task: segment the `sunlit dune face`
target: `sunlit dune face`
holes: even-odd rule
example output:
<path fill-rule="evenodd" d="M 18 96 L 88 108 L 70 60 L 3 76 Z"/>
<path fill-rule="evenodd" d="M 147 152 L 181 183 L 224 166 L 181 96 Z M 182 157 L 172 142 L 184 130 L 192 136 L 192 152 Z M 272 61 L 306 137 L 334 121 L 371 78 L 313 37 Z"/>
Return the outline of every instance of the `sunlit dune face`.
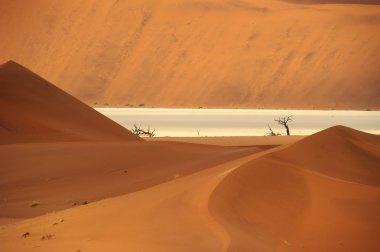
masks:
<path fill-rule="evenodd" d="M 380 4 L 380 0 L 283 0 L 285 1 L 293 3 L 300 3 L 305 4 L 303 3 L 310 4 Z"/>
<path fill-rule="evenodd" d="M 0 61 L 14 60 L 37 72 L 60 87 L 92 106 L 193 107 L 248 108 L 339 109 L 380 109 L 379 79 L 380 55 L 379 47 L 380 5 L 368 5 L 371 1 L 333 1 L 337 4 L 304 4 L 318 1 L 295 1 L 291 2 L 266 0 L 234 1 L 124 1 L 1 1 L 0 32 Z M 325 3 L 334 3 L 331 1 L 319 1 Z"/>
<path fill-rule="evenodd" d="M 31 0 L 0 0 L 0 63 L 0 108 L 0 252 L 104 251 L 227 252 L 275 251 L 314 252 L 380 251 L 380 135 L 366 133 L 346 126 L 326 126 L 325 122 L 359 121 L 358 128 L 366 126 L 376 131 L 380 106 L 380 0 L 355 1 L 271 0 Z M 154 126 L 138 124 L 143 110 L 156 121 L 169 111 L 173 113 L 165 121 L 174 131 L 184 124 L 196 135 L 196 139 L 163 137 L 154 139 Z M 256 116 L 260 125 L 248 126 L 248 132 L 257 127 L 265 127 L 268 122 L 276 123 L 289 136 L 282 136 L 268 123 L 266 136 L 245 137 L 236 119 Z M 324 126 L 328 128 L 306 136 L 291 135 L 305 120 L 309 134 Z M 216 125 L 209 136 L 194 126 Z M 225 137 L 227 125 L 239 133 L 239 137 Z M 103 115 L 102 110 L 121 118 L 120 124 Z M 203 114 L 198 124 L 188 119 L 199 111 Z M 272 118 L 274 113 L 291 112 L 295 114 Z M 248 110 L 235 108 L 277 108 L 277 110 Z M 132 111 L 141 113 L 134 117 L 119 112 Z M 325 111 L 321 109 L 351 109 L 357 111 Z M 214 138 L 217 129 L 222 136 Z M 182 107 L 198 109 L 172 109 Z"/>

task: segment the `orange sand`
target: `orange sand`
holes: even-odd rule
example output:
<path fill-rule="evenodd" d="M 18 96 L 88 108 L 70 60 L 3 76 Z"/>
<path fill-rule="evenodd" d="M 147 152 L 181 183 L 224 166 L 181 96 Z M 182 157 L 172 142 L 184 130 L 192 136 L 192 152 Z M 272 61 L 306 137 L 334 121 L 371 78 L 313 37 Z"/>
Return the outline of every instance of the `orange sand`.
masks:
<path fill-rule="evenodd" d="M 0 250 L 9 251 L 131 251 L 378 251 L 380 247 L 378 238 L 380 234 L 380 187 L 379 165 L 380 161 L 380 137 L 359 132 L 341 126 L 328 129 L 290 145 L 283 146 L 223 163 L 183 177 L 175 177 L 168 182 L 117 197 L 103 200 L 57 212 L 0 226 Z M 27 232 L 31 234 L 26 239 L 20 236 Z M 30 212 L 30 207 L 24 206 L 25 213 Z M 41 238 L 47 235 L 52 235 L 48 240 Z M 361 175 L 351 177 L 355 172 Z M 160 166 L 164 171 L 167 166 Z"/>
<path fill-rule="evenodd" d="M 374 0 L 294 0 L 290 2 L 270 0 L 190 0 L 185 1 L 169 0 L 102 0 L 66 1 L 56 0 L 2 0 L 0 4 L 0 62 L 12 59 L 41 74 L 60 87 L 92 106 L 119 106 L 192 107 L 249 108 L 338 109 L 380 109 L 380 5 L 364 5 L 360 3 L 380 3 Z M 303 4 L 299 3 L 341 3 L 337 4 Z"/>
<path fill-rule="evenodd" d="M 142 140 L 133 134 L 127 131 L 121 126 L 56 87 L 37 75 L 13 61 L 10 61 L 0 66 L 0 144 L 24 142 L 39 142 L 72 141 L 88 140 L 97 141 L 106 140 L 133 141 Z"/>
<path fill-rule="evenodd" d="M 240 147 L 208 145 L 167 141 L 144 141 L 28 70 L 12 61 L 0 67 L 0 212 L 0 251 L 13 252 L 44 251 L 112 251 L 116 252 L 133 251 L 312 251 L 363 251 L 374 252 L 380 249 L 380 137 L 341 126 L 336 126 L 302 139 L 262 137 L 259 144 L 249 137 L 250 144 Z M 219 138 L 219 145 L 231 145 L 231 138 Z M 285 139 L 288 143 L 272 148 L 274 143 Z M 235 137 L 234 141 L 245 142 Z"/>

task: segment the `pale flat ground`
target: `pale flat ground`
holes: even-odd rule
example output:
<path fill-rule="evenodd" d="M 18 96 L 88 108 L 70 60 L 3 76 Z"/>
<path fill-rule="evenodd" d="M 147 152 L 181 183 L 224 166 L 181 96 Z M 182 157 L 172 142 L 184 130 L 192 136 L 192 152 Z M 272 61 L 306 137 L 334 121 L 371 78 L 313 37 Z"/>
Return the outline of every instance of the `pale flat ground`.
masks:
<path fill-rule="evenodd" d="M 380 5 L 364 5 L 359 3 L 379 3 L 379 1 L 342 0 L 321 2 L 342 4 L 294 4 L 304 2 L 315 3 L 320 1 L 233 0 L 194 0 L 188 1 L 166 0 L 88 0 L 82 1 L 62 0 L 1 0 L 0 5 L 0 62 L 15 60 L 38 73 L 88 104 L 95 106 L 176 107 L 262 108 L 325 109 L 380 109 L 380 94 L 378 85 L 380 78 Z"/>
<path fill-rule="evenodd" d="M 309 135 L 330 127 L 338 125 L 343 125 L 369 133 L 376 134 L 380 134 L 380 111 L 320 110 L 277 110 L 255 109 L 189 109 L 167 108 L 96 108 L 96 110 L 124 127 L 128 129 L 133 129 L 135 124 L 146 130 L 147 128 L 154 129 L 155 136 L 162 137 L 168 136 L 175 137 L 196 137 L 233 136 L 265 136 L 268 132 L 268 125 L 277 133 L 286 134 L 284 127 L 275 122 L 274 119 L 287 116 L 292 116 L 292 120 L 289 124 L 291 135 Z"/>

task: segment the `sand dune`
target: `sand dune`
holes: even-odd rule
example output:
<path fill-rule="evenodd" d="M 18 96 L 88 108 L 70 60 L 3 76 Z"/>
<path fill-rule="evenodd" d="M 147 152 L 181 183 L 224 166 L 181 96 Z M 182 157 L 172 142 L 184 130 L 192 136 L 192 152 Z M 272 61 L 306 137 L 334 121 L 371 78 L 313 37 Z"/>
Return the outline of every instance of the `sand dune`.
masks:
<path fill-rule="evenodd" d="M 37 75 L 13 61 L 10 61 L 0 66 L 0 144 L 4 144 L 24 142 L 43 142 L 101 140 L 137 141 L 141 139 L 114 122 L 99 113 L 68 94 L 64 92 Z"/>
<path fill-rule="evenodd" d="M 285 0 L 283 1 L 293 2 L 291 3 L 314 4 L 380 4 L 380 0 Z"/>
<path fill-rule="evenodd" d="M 378 214 L 380 210 L 380 137 L 366 134 L 338 126 L 306 138 L 288 147 L 249 162 L 232 173 L 218 185 L 211 198 L 211 211 L 224 226 L 231 237 L 230 251 L 251 251 L 251 248 L 256 248 L 260 251 L 378 251 L 380 247 L 379 237 L 380 233 L 380 219 Z"/>
<path fill-rule="evenodd" d="M 304 139 L 289 147 L 272 155 L 271 158 L 279 162 L 306 168 L 310 171 L 330 177 L 352 182 L 357 183 L 376 186 L 380 186 L 380 154 L 379 150 L 380 144 L 380 136 L 371 135 L 342 126 L 336 126 L 327 131 L 323 131 Z M 299 156 L 294 155 L 294 153 L 299 153 Z"/>
<path fill-rule="evenodd" d="M 184 176 L 210 167 L 215 165 L 260 151 L 261 147 L 224 147 L 168 142 L 135 142 L 129 143 L 113 141 L 115 142 L 103 142 L 49 143 L 17 144 L 0 146 L 0 158 L 1 162 L 0 173 L 0 218 L 22 218 L 40 215 L 46 213 L 79 205 L 139 190 Z M 31 207 L 34 201 L 38 201 L 38 206 Z"/>
<path fill-rule="evenodd" d="M 145 141 L 24 67 L 11 60 L 0 66 L 0 251 L 13 252 L 43 251 L 115 251 L 258 251 L 262 252 L 283 251 L 353 251 L 376 252 L 380 250 L 380 136 L 371 135 L 342 126 L 336 126 L 304 138 L 246 138 L 190 139 L 191 143 L 168 141 Z M 0 60 L 14 59 L 44 76 L 89 104 L 99 106 L 225 107 L 308 108 L 331 108 L 380 109 L 379 69 L 380 59 L 380 7 L 378 1 L 330 0 L 326 1 L 224 0 L 196 0 L 44 1 L 3 0 L 0 4 Z"/>
<path fill-rule="evenodd" d="M 241 108 L 380 109 L 379 73 L 380 63 L 380 5 L 362 5 L 373 1 L 346 0 L 342 1 L 307 1 L 343 4 L 303 5 L 301 0 L 294 0 L 299 4 L 270 0 L 203 0 L 180 1 L 168 0 L 147 1 L 135 0 L 106 1 L 88 0 L 83 1 L 3 0 L 0 4 L 0 37 L 0 61 L 13 59 L 44 76 L 60 87 L 89 104 L 95 106 L 216 107 Z"/>
<path fill-rule="evenodd" d="M 257 152 L 268 147 L 225 147 L 169 142 L 146 142 L 127 130 L 13 61 L 0 66 L 0 191 L 0 218 L 24 218 L 38 215 L 139 190 L 208 168 L 208 167 Z"/>
<path fill-rule="evenodd" d="M 121 196 L 7 225 L 0 226 L 0 248 L 7 251 L 31 251 L 38 248 L 39 251 L 102 251 L 106 250 L 119 251 L 131 250 L 136 251 L 378 251 L 380 244 L 378 240 L 380 232 L 380 191 L 378 174 L 380 146 L 378 136 L 366 134 L 339 126 L 324 131 L 287 146 L 283 146 L 230 161 L 175 180 Z M 364 169 L 364 174 L 373 173 L 374 178 L 364 175 L 356 182 L 349 175 L 352 171 Z M 334 165 L 334 158 L 340 158 L 340 153 L 346 153 L 345 157 L 349 162 L 340 167 Z M 321 148 L 322 141 L 332 148 L 326 155 Z M 363 152 L 357 152 L 355 156 L 349 156 L 351 148 L 361 148 Z M 318 167 L 325 166 L 330 168 L 329 173 L 314 166 L 318 156 Z M 28 231 L 31 235 L 24 239 L 20 236 Z M 300 162 L 297 157 L 307 156 Z M 315 156 L 309 153 L 314 149 Z"/>

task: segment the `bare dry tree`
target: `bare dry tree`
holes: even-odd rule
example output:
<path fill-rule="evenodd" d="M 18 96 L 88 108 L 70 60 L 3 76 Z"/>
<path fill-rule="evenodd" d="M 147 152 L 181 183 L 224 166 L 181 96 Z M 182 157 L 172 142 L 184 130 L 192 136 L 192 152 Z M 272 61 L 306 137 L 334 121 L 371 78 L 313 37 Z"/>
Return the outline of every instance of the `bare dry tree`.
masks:
<path fill-rule="evenodd" d="M 277 120 L 275 117 L 274 121 L 275 121 L 279 124 L 284 126 L 286 130 L 286 132 L 288 136 L 290 135 L 290 131 L 289 126 L 288 124 L 293 121 L 292 119 L 292 115 L 290 116 L 286 116 L 277 118 Z"/>
<path fill-rule="evenodd" d="M 139 136 L 145 136 L 143 135 L 150 137 L 154 137 L 155 135 L 155 130 L 151 130 L 149 125 L 147 130 L 145 130 L 141 128 L 141 125 L 134 124 L 132 129 L 130 129 L 132 133 L 133 133 Z"/>
<path fill-rule="evenodd" d="M 268 123 L 268 126 L 269 132 L 265 134 L 268 136 L 281 136 L 281 134 L 279 133 L 274 132 Z"/>

